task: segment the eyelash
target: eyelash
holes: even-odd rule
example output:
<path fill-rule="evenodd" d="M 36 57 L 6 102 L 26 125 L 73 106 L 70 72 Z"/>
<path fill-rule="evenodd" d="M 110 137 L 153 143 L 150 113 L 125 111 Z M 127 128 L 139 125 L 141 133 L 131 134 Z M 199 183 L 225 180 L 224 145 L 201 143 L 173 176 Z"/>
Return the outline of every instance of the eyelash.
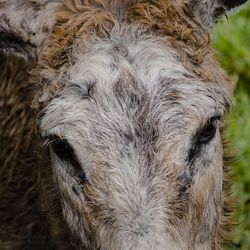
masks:
<path fill-rule="evenodd" d="M 50 146 L 56 154 L 61 160 L 66 161 L 70 163 L 71 163 L 76 160 L 74 159 L 76 158 L 74 152 L 72 148 L 68 143 L 67 141 L 56 136 L 51 136 L 47 139 L 50 141 Z"/>
<path fill-rule="evenodd" d="M 208 120 L 207 124 L 197 132 L 195 136 L 193 141 L 193 145 L 189 152 L 188 156 L 188 160 L 189 162 L 193 162 L 194 158 L 198 155 L 202 148 L 212 141 L 216 134 L 218 127 L 218 126 L 220 123 L 221 117 L 220 115 L 216 115 Z"/>
<path fill-rule="evenodd" d="M 214 120 L 209 120 L 207 124 L 196 134 L 196 144 L 198 144 L 202 145 L 210 142 L 214 137 L 216 133 L 218 125 L 217 127 L 218 120 L 216 119 L 212 119 Z"/>
<path fill-rule="evenodd" d="M 74 175 L 83 182 L 87 182 L 87 178 L 84 171 L 82 169 L 79 162 L 78 161 L 73 149 L 67 141 L 55 135 L 51 135 L 46 138 L 46 146 L 50 146 L 50 147 L 57 156 L 61 161 L 66 162 L 72 166 L 74 170 Z"/>

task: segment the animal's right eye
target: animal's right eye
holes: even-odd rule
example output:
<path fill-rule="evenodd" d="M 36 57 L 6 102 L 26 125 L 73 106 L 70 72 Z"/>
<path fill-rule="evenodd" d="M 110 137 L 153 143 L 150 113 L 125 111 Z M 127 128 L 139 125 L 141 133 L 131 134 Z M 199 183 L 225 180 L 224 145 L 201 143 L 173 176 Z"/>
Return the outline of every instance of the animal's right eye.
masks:
<path fill-rule="evenodd" d="M 50 144 L 52 149 L 58 157 L 62 160 L 67 161 L 71 163 L 74 159 L 75 157 L 74 152 L 72 148 L 67 141 L 68 140 L 61 139 L 60 137 L 53 135 L 51 136 L 49 136 L 49 138 Z"/>
<path fill-rule="evenodd" d="M 57 156 L 60 160 L 68 163 L 73 167 L 74 171 L 74 176 L 81 180 L 81 182 L 86 182 L 87 180 L 85 173 L 81 167 L 80 163 L 78 161 L 73 149 L 66 139 L 62 139 L 59 137 L 55 135 L 50 135 L 48 138 L 49 143 L 53 151 Z"/>

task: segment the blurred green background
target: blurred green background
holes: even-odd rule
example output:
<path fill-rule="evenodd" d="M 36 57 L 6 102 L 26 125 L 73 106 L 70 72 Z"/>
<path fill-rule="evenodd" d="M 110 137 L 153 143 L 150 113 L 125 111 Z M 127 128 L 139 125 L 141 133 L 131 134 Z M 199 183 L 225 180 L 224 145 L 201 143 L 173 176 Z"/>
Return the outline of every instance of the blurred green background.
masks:
<path fill-rule="evenodd" d="M 250 250 L 250 5 L 240 11 L 224 19 L 222 23 L 217 23 L 213 36 L 213 43 L 215 48 L 218 52 L 217 57 L 227 72 L 237 78 L 236 93 L 234 101 L 234 106 L 232 111 L 228 118 L 229 127 L 228 136 L 232 143 L 232 147 L 236 155 L 235 161 L 232 164 L 234 179 L 233 191 L 238 200 L 237 209 L 235 216 L 235 221 L 237 225 L 234 232 L 232 245 L 227 249 L 234 250 Z"/>

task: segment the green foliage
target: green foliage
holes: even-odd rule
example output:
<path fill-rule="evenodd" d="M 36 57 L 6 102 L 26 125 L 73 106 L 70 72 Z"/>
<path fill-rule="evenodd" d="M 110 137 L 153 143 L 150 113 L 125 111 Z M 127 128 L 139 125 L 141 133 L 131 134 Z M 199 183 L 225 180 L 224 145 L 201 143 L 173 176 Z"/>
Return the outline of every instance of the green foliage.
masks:
<path fill-rule="evenodd" d="M 219 58 L 226 70 L 228 70 L 232 73 L 236 74 L 249 80 L 250 78 L 250 26 L 250 7 L 243 10 L 235 15 L 231 16 L 227 19 L 225 18 L 224 22 L 217 24 L 213 37 L 214 45 L 220 53 Z"/>
<path fill-rule="evenodd" d="M 238 205 L 238 210 L 236 213 L 236 222 L 238 225 L 235 229 L 232 246 L 228 249 L 233 250 L 250 250 L 250 6 L 240 12 L 228 18 L 222 23 L 217 24 L 213 37 L 214 47 L 219 51 L 218 58 L 226 70 L 233 75 L 236 75 L 239 79 L 236 90 L 235 105 L 228 119 L 230 126 L 228 131 L 228 135 L 232 142 L 237 157 L 233 163 L 233 171 L 235 176 L 233 190 L 239 202 Z"/>

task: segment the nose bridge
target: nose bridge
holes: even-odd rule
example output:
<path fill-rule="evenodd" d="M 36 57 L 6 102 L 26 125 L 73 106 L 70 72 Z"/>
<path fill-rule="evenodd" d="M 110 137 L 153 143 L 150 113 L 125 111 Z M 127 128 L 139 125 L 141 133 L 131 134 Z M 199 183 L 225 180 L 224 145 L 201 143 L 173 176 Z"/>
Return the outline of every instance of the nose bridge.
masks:
<path fill-rule="evenodd" d="M 114 203 L 116 207 L 118 224 L 123 227 L 131 233 L 137 234 L 142 236 L 147 235 L 150 231 L 154 231 L 157 223 L 160 228 L 165 215 L 164 206 L 165 199 L 159 184 L 160 180 L 157 180 L 157 176 L 150 175 L 149 165 L 147 161 L 138 155 L 137 154 L 129 160 L 123 160 L 122 169 L 115 178 L 115 187 L 113 189 L 113 193 Z"/>
<path fill-rule="evenodd" d="M 164 202 L 165 202 L 162 185 L 164 179 L 157 171 L 157 160 L 155 156 L 155 146 L 156 148 L 159 135 L 158 127 L 154 118 L 149 113 L 149 101 L 146 99 L 140 101 L 138 105 L 131 115 L 125 119 L 122 124 L 116 124 L 119 129 L 119 133 L 113 134 L 114 141 L 109 143 L 111 149 L 109 159 L 110 166 L 107 174 L 107 180 L 109 187 L 109 191 L 111 203 L 112 214 L 115 215 L 115 221 L 121 230 L 127 230 L 129 233 L 137 235 L 146 235 L 155 230 L 157 223 L 159 229 L 165 219 Z M 119 111 L 119 118 L 125 113 Z"/>

